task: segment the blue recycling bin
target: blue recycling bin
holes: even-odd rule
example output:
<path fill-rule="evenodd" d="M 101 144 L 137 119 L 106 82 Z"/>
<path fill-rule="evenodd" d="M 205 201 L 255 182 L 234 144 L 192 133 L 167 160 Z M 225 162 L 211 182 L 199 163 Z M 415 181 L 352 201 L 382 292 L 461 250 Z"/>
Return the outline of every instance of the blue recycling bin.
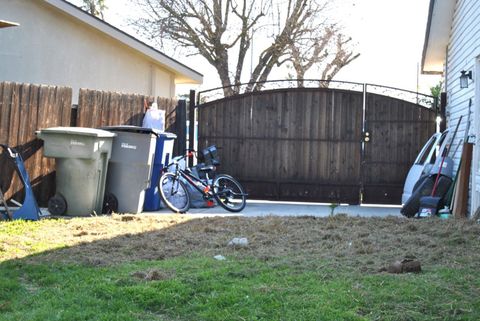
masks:
<path fill-rule="evenodd" d="M 174 142 L 176 138 L 175 134 L 166 132 L 162 132 L 157 134 L 157 138 L 155 151 L 154 162 L 150 181 L 152 185 L 145 191 L 145 197 L 143 209 L 145 211 L 155 211 L 161 209 L 161 200 L 158 187 L 158 184 L 161 173 L 162 168 L 169 163 L 172 158 Z"/>

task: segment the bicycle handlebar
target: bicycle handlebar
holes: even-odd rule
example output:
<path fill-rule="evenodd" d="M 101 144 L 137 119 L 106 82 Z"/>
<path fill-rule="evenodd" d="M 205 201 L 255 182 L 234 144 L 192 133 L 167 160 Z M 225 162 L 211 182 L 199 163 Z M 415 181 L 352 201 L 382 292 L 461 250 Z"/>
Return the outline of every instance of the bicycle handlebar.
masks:
<path fill-rule="evenodd" d="M 197 153 L 194 149 L 185 149 L 185 154 L 181 156 L 178 156 L 174 157 L 170 163 L 164 166 L 164 168 L 167 168 L 173 165 L 178 165 L 179 161 L 188 157 L 194 156 L 198 158 Z"/>
<path fill-rule="evenodd" d="M 179 161 L 188 157 L 196 157 L 198 160 L 198 150 L 188 148 L 184 150 L 185 155 L 175 157 L 173 158 L 171 163 L 163 167 L 167 168 L 170 167 L 170 166 L 178 164 Z M 214 148 L 221 149 L 221 147 L 216 147 Z"/>

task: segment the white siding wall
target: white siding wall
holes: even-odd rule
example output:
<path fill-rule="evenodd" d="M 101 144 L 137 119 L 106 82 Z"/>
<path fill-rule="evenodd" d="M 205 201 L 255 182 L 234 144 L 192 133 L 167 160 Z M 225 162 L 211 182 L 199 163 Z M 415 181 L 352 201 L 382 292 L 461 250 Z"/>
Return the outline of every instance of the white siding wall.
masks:
<path fill-rule="evenodd" d="M 135 51 L 89 26 L 61 12 L 40 0 L 0 0 L 0 14 L 2 19 L 19 22 L 21 26 L 0 30 L 0 81 L 12 81 L 54 85 L 64 85 L 73 87 L 75 104 L 79 88 L 85 88 L 172 97 L 175 87 L 173 74 L 159 67 L 148 57 Z"/>
<path fill-rule="evenodd" d="M 476 135 L 478 140 L 479 136 L 475 129 L 475 122 L 480 122 L 479 113 L 474 111 L 478 108 L 479 101 L 475 96 L 476 81 L 474 81 L 477 76 L 476 65 L 476 61 L 480 54 L 480 1 L 476 0 L 458 0 L 456 6 L 454 14 L 447 56 L 446 77 L 447 104 L 447 126 L 452 127 L 456 125 L 460 116 L 464 115 L 453 146 L 455 147 L 464 136 L 468 125 L 469 104 L 470 106 L 470 119 L 471 123 L 468 135 Z M 474 80 L 469 82 L 469 87 L 465 89 L 460 89 L 459 78 L 462 70 L 472 71 Z M 461 147 L 455 156 L 455 162 L 458 167 L 461 151 Z M 479 143 L 475 147 L 474 154 L 478 153 Z M 474 211 L 479 204 L 470 204 Z M 480 175 L 476 175 L 477 182 L 480 182 Z"/>

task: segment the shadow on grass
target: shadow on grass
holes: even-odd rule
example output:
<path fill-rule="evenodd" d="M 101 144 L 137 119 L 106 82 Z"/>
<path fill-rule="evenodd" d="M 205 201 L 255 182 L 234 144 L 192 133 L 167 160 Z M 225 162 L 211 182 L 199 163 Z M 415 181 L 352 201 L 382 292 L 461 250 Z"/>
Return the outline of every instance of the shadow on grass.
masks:
<path fill-rule="evenodd" d="M 52 221 L 39 227 L 30 233 L 6 238 L 4 242 L 15 242 L 15 238 L 29 244 L 20 246 L 20 250 L 35 252 L 36 243 L 44 244 L 46 251 L 25 259 L 33 261 L 51 261 L 99 266 L 121 264 L 143 260 L 158 260 L 197 253 L 206 256 L 234 254 L 266 260 L 285 257 L 302 262 L 325 260 L 348 266 L 364 272 L 374 272 L 392 261 L 408 256 L 417 257 L 425 267 L 439 265 L 452 267 L 463 266 L 480 257 L 478 237 L 480 226 L 467 221 L 411 220 L 396 217 L 378 218 L 363 218 L 340 215 L 326 218 L 308 217 L 230 217 L 194 218 L 194 216 L 170 215 L 147 216 L 141 215 L 116 215 L 100 217 Z M 245 248 L 231 247 L 226 244 L 234 237 L 246 237 L 250 243 Z M 49 246 L 57 248 L 48 251 Z"/>
<path fill-rule="evenodd" d="M 463 221 L 411 220 L 396 217 L 380 218 L 359 218 L 340 215 L 326 218 L 304 217 L 267 217 L 253 218 L 237 217 L 193 218 L 185 216 L 154 216 L 114 215 L 110 217 L 44 221 L 29 230 L 28 224 L 4 237 L 3 253 L 9 253 L 11 242 L 17 242 L 17 257 L 1 262 L 0 309 L 11 313 L 12 319 L 18 316 L 17 308 L 26 314 L 36 299 L 45 310 L 36 310 L 28 320 L 34 320 L 53 311 L 63 310 L 61 319 L 69 319 L 140 320 L 182 320 L 193 314 L 197 320 L 313 320 L 321 310 L 325 320 L 386 318 L 394 320 L 421 318 L 422 314 L 443 316 L 455 313 L 468 313 L 468 309 L 477 308 L 471 299 L 479 288 L 478 280 L 467 279 L 480 263 L 480 226 Z M 383 267 L 406 256 L 415 257 L 421 262 L 424 273 L 418 276 L 390 276 L 378 271 Z M 247 237 L 249 246 L 240 248 L 226 245 L 233 237 Z M 214 255 L 223 255 L 227 261 L 215 261 Z M 26 307 L 11 302 L 12 298 L 23 301 Z M 447 306 L 458 296 L 459 305 Z M 453 291 L 443 301 L 439 302 L 447 291 Z M 398 312 L 398 308 L 407 308 L 406 312 Z M 412 306 L 404 307 L 406 301 Z"/>

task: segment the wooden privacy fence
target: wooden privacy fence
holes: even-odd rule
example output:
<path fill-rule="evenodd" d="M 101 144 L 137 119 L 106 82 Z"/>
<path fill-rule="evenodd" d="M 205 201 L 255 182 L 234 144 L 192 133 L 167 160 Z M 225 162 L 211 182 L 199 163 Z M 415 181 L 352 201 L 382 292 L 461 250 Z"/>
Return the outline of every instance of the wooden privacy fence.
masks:
<path fill-rule="evenodd" d="M 35 131 L 45 127 L 58 126 L 70 126 L 70 119 L 72 92 L 71 88 L 2 82 L 0 86 L 0 143 L 13 147 L 21 153 L 36 196 L 40 201 L 44 201 L 54 194 L 54 174 L 55 164 L 54 160 L 43 157 L 41 152 L 42 142 L 35 137 Z M 2 153 L 0 161 L 0 183 L 6 197 L 22 201 L 23 199 L 22 185 L 11 162 L 7 158 L 6 153 Z"/>
<path fill-rule="evenodd" d="M 213 144 L 217 144 L 222 162 L 222 171 L 237 177 L 244 184 L 251 198 L 285 200 L 303 200 L 323 202 L 370 203 L 398 204 L 401 199 L 402 188 L 407 171 L 424 142 L 435 132 L 436 111 L 404 100 L 367 92 L 322 88 L 290 88 L 249 93 L 213 101 L 198 106 L 198 136 L 200 148 Z"/>
<path fill-rule="evenodd" d="M 436 130 L 436 110 L 423 107 L 408 101 L 371 93 L 367 93 L 365 107 L 365 132 L 369 134 L 369 140 L 364 145 L 361 168 L 362 174 L 361 178 L 363 202 L 371 204 L 400 204 L 405 178 L 421 148 Z"/>
<path fill-rule="evenodd" d="M 144 99 L 152 97 L 135 94 L 127 94 L 112 92 L 84 89 L 80 89 L 78 105 L 76 112 L 76 117 L 72 126 L 98 128 L 106 126 L 127 125 L 141 126 L 144 115 Z M 174 146 L 174 154 L 178 154 L 186 149 L 186 106 L 185 101 L 180 101 L 174 98 L 167 98 L 157 97 L 156 100 L 159 109 L 165 110 L 165 131 L 177 134 L 177 140 Z"/>
<path fill-rule="evenodd" d="M 297 90 L 288 89 L 254 93 L 225 99 L 199 106 L 199 145 L 203 147 L 210 144 L 215 144 L 221 148 L 219 152 L 222 160 L 222 171 L 231 174 L 243 183 L 252 197 L 268 199 L 297 200 L 331 200 L 342 199 L 350 203 L 358 203 L 359 199 L 358 189 L 360 180 L 360 144 L 362 132 L 362 95 L 358 93 L 334 92 L 323 90 Z"/>
<path fill-rule="evenodd" d="M 72 89 L 67 87 L 44 86 L 6 82 L 0 82 L 0 144 L 5 144 L 18 150 L 24 159 L 26 168 L 31 180 L 35 195 L 40 206 L 46 206 L 49 198 L 55 193 L 55 160 L 43 157 L 42 140 L 36 139 L 35 131 L 48 127 L 61 126 L 71 126 L 96 128 L 104 126 L 119 125 L 141 125 L 144 113 L 144 106 L 143 101 L 147 96 L 81 89 L 79 95 L 79 101 L 77 109 L 72 109 Z M 156 97 L 159 108 L 166 111 L 166 130 L 177 133 L 185 140 L 185 121 L 186 106 L 184 100 L 179 104 L 178 100 Z M 2 152 L 0 162 L 0 181 L 1 187 L 7 199 L 23 200 L 23 186 L 6 154 Z M 183 107 L 177 109 L 177 105 Z"/>
<path fill-rule="evenodd" d="M 79 95 L 76 121 L 75 125 L 78 127 L 86 127 L 97 128 L 105 126 L 122 125 L 130 125 L 141 126 L 144 114 L 144 99 L 150 98 L 149 96 L 102 91 L 85 89 L 81 89 Z M 165 126 L 167 131 L 175 126 L 176 110 L 178 103 L 178 99 L 171 99 L 158 97 L 156 99 L 159 109 L 165 110 L 166 114 Z"/>

